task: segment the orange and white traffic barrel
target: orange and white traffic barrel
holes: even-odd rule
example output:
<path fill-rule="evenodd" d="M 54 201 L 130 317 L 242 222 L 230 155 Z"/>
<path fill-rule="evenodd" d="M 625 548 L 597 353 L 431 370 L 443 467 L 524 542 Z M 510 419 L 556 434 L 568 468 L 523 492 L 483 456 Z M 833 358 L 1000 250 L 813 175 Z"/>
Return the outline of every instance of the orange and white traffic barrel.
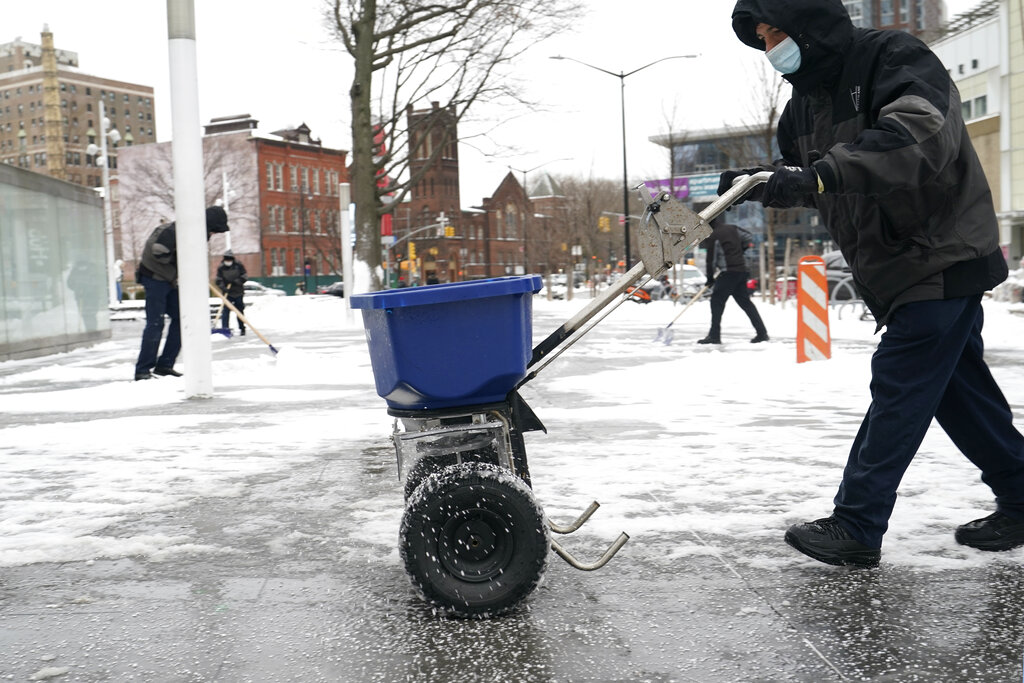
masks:
<path fill-rule="evenodd" d="M 798 311 L 798 326 L 796 339 L 797 349 L 797 362 L 829 359 L 831 355 L 830 336 L 828 314 L 828 291 L 825 262 L 820 256 L 807 256 L 800 259 L 798 267 L 797 299 Z"/>

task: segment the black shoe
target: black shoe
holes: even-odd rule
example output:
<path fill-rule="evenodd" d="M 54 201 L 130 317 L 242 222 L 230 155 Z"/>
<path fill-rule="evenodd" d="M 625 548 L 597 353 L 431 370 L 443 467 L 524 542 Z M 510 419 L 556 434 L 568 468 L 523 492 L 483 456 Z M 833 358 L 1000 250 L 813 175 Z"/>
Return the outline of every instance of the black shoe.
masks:
<path fill-rule="evenodd" d="M 830 517 L 791 526 L 785 534 L 785 541 L 792 547 L 814 559 L 827 564 L 842 566 L 847 565 L 863 567 L 873 567 L 879 564 L 880 550 L 866 546 L 853 538 L 839 523 L 835 518 Z"/>
<path fill-rule="evenodd" d="M 241 328 L 239 334 L 241 336 L 245 336 L 246 334 L 246 330 L 243 328 Z"/>
<path fill-rule="evenodd" d="M 136 372 L 134 378 L 135 381 L 146 380 L 152 379 L 153 375 L 149 372 L 144 372 L 142 373 Z"/>
<path fill-rule="evenodd" d="M 956 528 L 955 537 L 957 543 L 986 551 L 1005 551 L 1024 545 L 1024 521 L 1013 519 L 998 511 L 988 516 L 971 522 Z"/>
<path fill-rule="evenodd" d="M 769 341 L 769 337 L 767 333 L 757 333 L 755 337 L 751 339 L 751 343 L 757 343 Z"/>
<path fill-rule="evenodd" d="M 173 367 L 158 367 L 153 370 L 153 374 L 163 376 L 168 376 L 179 377 L 183 376 L 183 374 L 173 369 Z"/>
<path fill-rule="evenodd" d="M 718 336 L 709 335 L 702 339 L 697 341 L 698 344 L 721 344 L 720 337 Z"/>

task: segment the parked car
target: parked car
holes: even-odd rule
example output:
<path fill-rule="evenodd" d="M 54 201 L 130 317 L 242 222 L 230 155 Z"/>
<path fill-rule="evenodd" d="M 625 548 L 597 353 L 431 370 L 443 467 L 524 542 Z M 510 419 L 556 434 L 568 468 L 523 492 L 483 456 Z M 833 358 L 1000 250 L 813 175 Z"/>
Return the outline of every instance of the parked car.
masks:
<path fill-rule="evenodd" d="M 245 297 L 258 296 L 286 296 L 285 292 L 281 290 L 268 287 L 254 281 L 246 281 L 244 284 Z"/>
<path fill-rule="evenodd" d="M 318 287 L 317 292 L 318 294 L 322 294 L 343 297 L 344 295 L 344 286 L 342 281 L 338 281 L 327 285 Z"/>

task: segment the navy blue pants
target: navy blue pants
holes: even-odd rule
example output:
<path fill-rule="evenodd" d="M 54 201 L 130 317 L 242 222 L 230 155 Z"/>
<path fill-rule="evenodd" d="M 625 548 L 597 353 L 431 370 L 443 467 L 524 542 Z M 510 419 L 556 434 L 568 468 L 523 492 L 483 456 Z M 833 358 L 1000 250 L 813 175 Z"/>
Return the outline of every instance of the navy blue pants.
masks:
<path fill-rule="evenodd" d="M 227 299 L 239 312 L 244 314 L 245 305 L 244 302 L 244 295 L 237 296 L 225 295 Z M 229 317 L 232 310 L 225 305 L 221 313 L 221 329 L 229 329 Z M 239 328 L 243 333 L 245 329 L 244 321 L 236 316 Z"/>
<path fill-rule="evenodd" d="M 145 288 L 146 296 L 145 304 L 146 324 L 143 331 L 140 351 L 136 366 L 136 374 L 143 374 L 151 371 L 156 367 L 173 368 L 181 346 L 178 288 L 171 283 L 142 276 L 139 283 Z M 164 326 L 165 313 L 170 319 L 170 325 L 162 353 L 157 357 Z"/>
<path fill-rule="evenodd" d="M 981 478 L 994 492 L 998 510 L 1010 517 L 1024 520 L 1024 439 L 1014 426 L 1011 411 L 983 358 L 981 296 L 906 304 L 894 312 L 872 358 L 871 403 L 853 444 L 836 498 L 834 515 L 857 540 L 873 548 L 880 548 L 904 473 L 916 453 L 934 416 L 959 450 L 981 470 Z"/>
<path fill-rule="evenodd" d="M 737 304 L 747 316 L 758 335 L 766 335 L 767 331 L 754 303 L 750 299 L 749 289 L 747 288 L 748 272 L 732 271 L 724 271 L 719 273 L 715 279 L 710 304 L 712 319 L 709 336 L 716 338 L 720 337 L 721 321 L 725 306 L 730 296 L 735 300 Z"/>

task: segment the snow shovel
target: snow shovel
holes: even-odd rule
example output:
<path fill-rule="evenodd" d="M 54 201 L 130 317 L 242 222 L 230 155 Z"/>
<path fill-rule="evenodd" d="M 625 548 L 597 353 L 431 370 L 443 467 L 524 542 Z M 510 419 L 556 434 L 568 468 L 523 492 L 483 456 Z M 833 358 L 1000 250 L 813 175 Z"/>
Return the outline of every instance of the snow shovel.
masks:
<path fill-rule="evenodd" d="M 230 328 L 222 327 L 211 327 L 211 334 L 222 334 L 229 339 L 232 335 Z M 221 301 L 217 311 L 213 317 L 214 322 L 221 320 L 221 316 L 225 306 L 224 300 Z"/>
<path fill-rule="evenodd" d="M 670 344 L 674 336 L 674 331 L 670 330 L 672 326 L 687 309 L 701 297 L 709 287 L 705 284 L 692 298 L 669 324 L 664 328 L 659 329 L 654 341 L 662 340 L 665 345 Z"/>
<path fill-rule="evenodd" d="M 224 304 L 237 315 L 239 319 L 253 331 L 264 343 L 268 345 L 269 349 L 276 355 L 278 351 L 249 321 L 227 298 L 219 288 L 214 283 L 209 283 L 210 290 L 223 301 Z"/>

